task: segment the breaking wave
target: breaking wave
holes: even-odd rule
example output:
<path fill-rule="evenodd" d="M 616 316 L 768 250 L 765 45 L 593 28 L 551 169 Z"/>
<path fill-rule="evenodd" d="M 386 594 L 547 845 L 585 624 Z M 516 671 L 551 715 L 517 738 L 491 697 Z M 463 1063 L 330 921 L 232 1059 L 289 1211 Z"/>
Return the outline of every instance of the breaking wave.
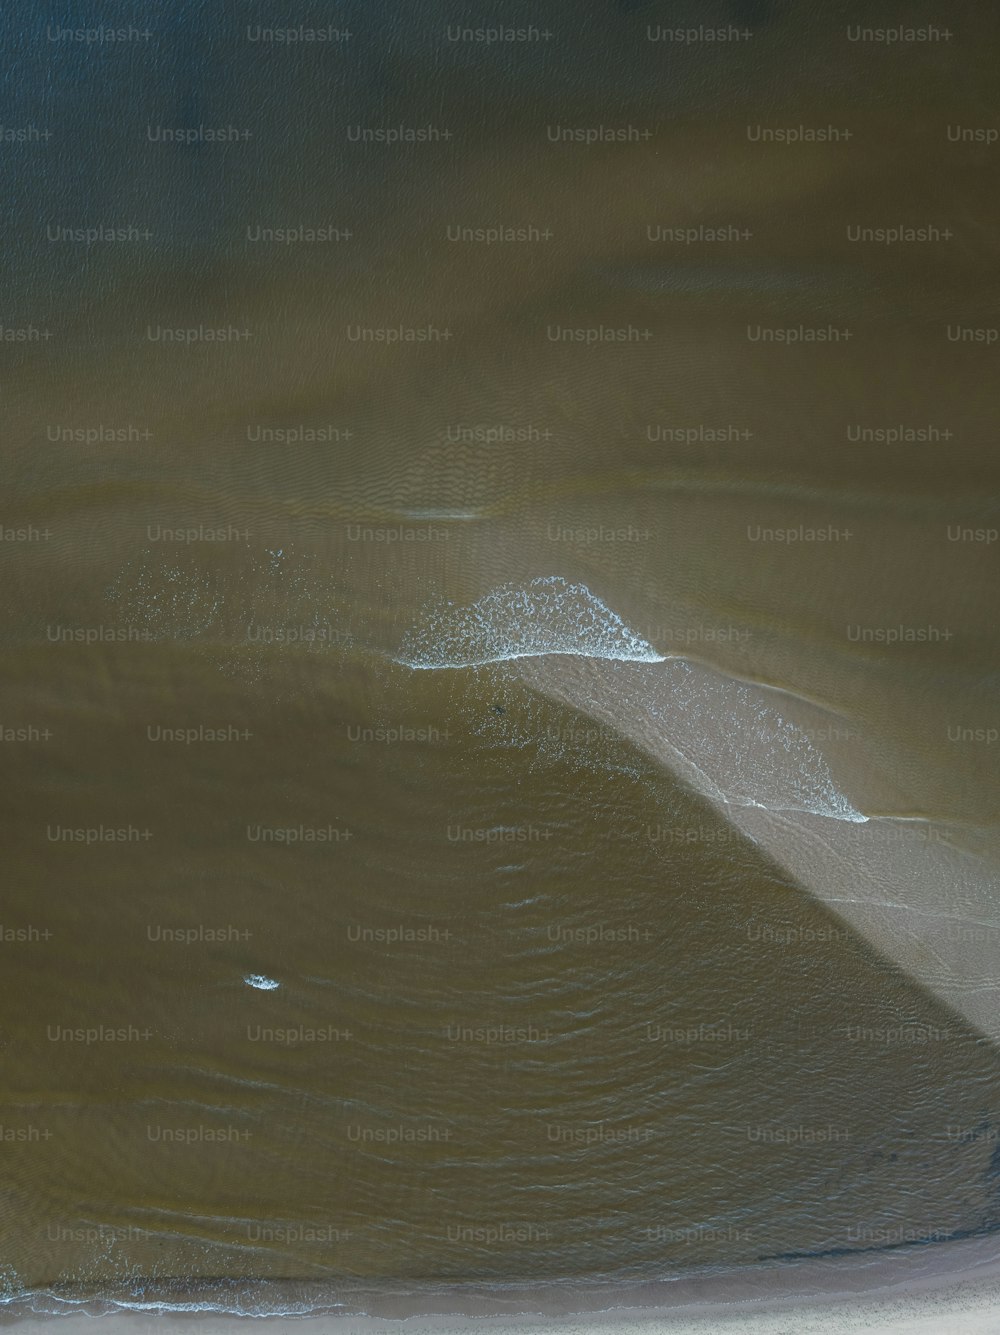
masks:
<path fill-rule="evenodd" d="M 554 655 L 573 656 L 578 668 L 523 664 L 522 673 L 535 688 L 597 718 L 634 740 L 706 796 L 725 805 L 757 807 L 775 811 L 801 811 L 859 824 L 868 820 L 835 785 L 827 761 L 803 730 L 775 710 L 764 688 L 729 678 L 702 664 L 658 653 L 585 586 L 551 576 L 534 579 L 524 588 L 506 584 L 467 606 L 446 603 L 406 636 L 395 660 L 414 669 L 453 669 Z M 603 660 L 589 671 L 581 660 Z"/>
<path fill-rule="evenodd" d="M 619 616 L 582 584 L 571 584 L 557 576 L 534 578 L 525 588 L 506 584 L 465 607 L 450 603 L 430 614 L 426 622 L 406 635 L 395 661 L 415 669 L 451 669 L 553 654 L 653 663 L 666 661 L 647 643 L 628 628 Z"/>

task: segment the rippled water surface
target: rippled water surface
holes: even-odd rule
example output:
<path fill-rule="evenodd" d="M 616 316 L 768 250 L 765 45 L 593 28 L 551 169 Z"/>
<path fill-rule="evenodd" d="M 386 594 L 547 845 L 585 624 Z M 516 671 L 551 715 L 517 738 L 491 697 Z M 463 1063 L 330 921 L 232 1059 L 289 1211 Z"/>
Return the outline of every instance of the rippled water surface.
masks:
<path fill-rule="evenodd" d="M 11 190 L 5 327 L 52 334 L 3 342 L 4 753 L 8 772 L 0 926 L 0 1277 L 6 1297 L 48 1311 L 85 1301 L 245 1311 L 371 1310 L 372 1295 L 617 1283 L 982 1235 L 1000 1224 L 994 943 L 1000 941 L 997 835 L 995 346 L 951 341 L 944 330 L 994 321 L 994 149 L 948 142 L 946 124 L 983 121 L 996 21 L 964 6 L 952 53 L 873 50 L 843 41 L 843 18 L 753 6 L 754 45 L 713 50 L 652 41 L 657 6 L 546 6 L 554 41 L 501 50 L 442 38 L 450 6 L 342 6 L 350 41 L 278 47 L 247 39 L 245 8 L 178 3 L 147 21 L 156 38 L 93 44 L 45 35 L 46 13 L 9 30 L 11 125 L 46 124 L 50 140 L 3 144 Z M 923 251 L 850 245 L 847 227 L 916 221 L 950 225 L 953 242 Z M 847 142 L 759 145 L 746 136 L 755 122 L 852 127 Z M 397 146 L 352 143 L 351 126 L 451 125 L 452 140 Z M 553 143 L 555 124 L 649 126 L 637 142 Z M 780 346 L 747 335 L 758 327 L 849 327 L 845 342 Z M 53 242 L 44 229 L 148 226 L 141 244 Z M 685 246 L 649 238 L 669 226 L 737 227 L 747 238 Z M 238 142 L 163 143 L 150 126 L 247 128 Z M 551 238 L 492 244 L 449 240 L 449 228 L 533 227 Z M 255 242 L 248 228 L 349 229 L 349 240 Z M 448 338 L 357 338 L 357 331 L 432 328 Z M 163 330 L 246 330 L 216 343 Z M 559 330 L 639 330 L 624 340 Z"/>

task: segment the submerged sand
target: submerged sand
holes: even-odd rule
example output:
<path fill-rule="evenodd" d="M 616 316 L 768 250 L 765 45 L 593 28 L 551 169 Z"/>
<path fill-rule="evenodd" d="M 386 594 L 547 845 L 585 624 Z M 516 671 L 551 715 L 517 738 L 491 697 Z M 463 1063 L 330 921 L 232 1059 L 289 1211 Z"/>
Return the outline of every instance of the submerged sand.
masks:
<path fill-rule="evenodd" d="M 789 701 L 766 688 L 728 678 L 703 665 L 687 665 L 682 683 L 693 673 L 698 690 L 677 699 L 678 680 L 672 664 L 652 665 L 553 655 L 521 661 L 520 672 L 534 687 L 615 727 L 695 787 L 730 822 L 887 957 L 994 1042 L 1000 1039 L 1000 979 L 996 968 L 1000 935 L 1000 883 L 995 835 L 988 829 L 939 821 L 864 814 L 865 770 L 848 770 L 844 756 L 831 755 L 836 781 L 824 751 L 805 728 L 789 722 Z M 911 1034 L 904 1025 L 845 1035 L 847 1041 L 890 1043 L 948 1041 L 947 1030 Z"/>

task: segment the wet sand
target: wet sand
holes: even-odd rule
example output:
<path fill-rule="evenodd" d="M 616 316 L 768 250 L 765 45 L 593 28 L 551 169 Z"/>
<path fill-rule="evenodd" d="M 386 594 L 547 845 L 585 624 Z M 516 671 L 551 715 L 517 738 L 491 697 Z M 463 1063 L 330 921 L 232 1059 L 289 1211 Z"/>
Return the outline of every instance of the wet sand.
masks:
<path fill-rule="evenodd" d="M 994 1239 L 976 1239 L 924 1249 L 906 1249 L 864 1260 L 854 1257 L 787 1263 L 778 1268 L 762 1268 L 602 1293 L 526 1290 L 509 1295 L 509 1311 L 494 1291 L 488 1299 L 462 1294 L 405 1304 L 405 1313 L 384 1299 L 373 1304 L 373 1317 L 339 1316 L 331 1309 L 312 1319 L 343 1335 L 472 1335 L 479 1330 L 498 1335 L 610 1335 L 630 1329 L 686 1335 L 723 1331 L 753 1335 L 850 1335 L 863 1330 L 888 1335 L 937 1335 L 943 1328 L 961 1335 L 991 1335 L 1000 1301 L 1000 1254 Z M 131 1301 L 152 1310 L 111 1310 L 112 1329 L 124 1335 L 147 1335 L 168 1328 L 224 1335 L 239 1328 L 245 1318 L 215 1314 L 205 1293 L 194 1290 L 187 1296 L 209 1309 L 193 1313 L 158 1310 L 156 1296 Z M 297 1315 L 271 1315 L 266 1328 L 293 1331 L 311 1328 L 300 1306 L 316 1302 L 305 1285 L 270 1285 L 269 1301 Z M 19 1330 L 84 1335 L 103 1304 L 82 1315 L 38 1316 L 6 1311 L 0 1325 L 15 1323 Z M 171 1306 L 186 1301 L 181 1291 L 169 1298 Z"/>

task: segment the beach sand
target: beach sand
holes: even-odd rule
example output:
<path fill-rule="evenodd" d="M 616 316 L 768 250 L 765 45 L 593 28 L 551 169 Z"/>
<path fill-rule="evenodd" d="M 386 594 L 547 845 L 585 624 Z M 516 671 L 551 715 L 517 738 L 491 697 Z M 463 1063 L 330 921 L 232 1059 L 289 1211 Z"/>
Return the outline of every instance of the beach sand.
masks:
<path fill-rule="evenodd" d="M 521 1291 L 510 1303 L 536 1310 L 514 1315 L 503 1311 L 495 1293 L 489 1300 L 455 1292 L 451 1299 L 424 1299 L 422 1314 L 403 1317 L 392 1311 L 392 1302 L 379 1302 L 380 1316 L 338 1316 L 327 1311 L 313 1319 L 338 1335 L 469 1335 L 480 1331 L 495 1335 L 613 1335 L 625 1329 L 686 1335 L 719 1331 L 760 1335 L 847 1335 L 861 1330 L 896 1335 L 938 1335 L 945 1330 L 960 1335 L 987 1335 L 998 1330 L 1000 1310 L 1000 1249 L 994 1239 L 979 1238 L 924 1248 L 903 1248 L 860 1262 L 857 1257 L 824 1258 L 709 1276 L 693 1276 L 668 1284 L 620 1290 L 599 1300 L 583 1291 Z M 235 1331 L 246 1318 L 207 1311 L 167 1313 L 148 1295 L 151 1311 L 120 1309 L 111 1318 L 118 1335 L 150 1335 L 166 1326 L 220 1335 Z M 96 1307 L 87 1315 L 38 1316 L 7 1309 L 0 1324 L 14 1323 L 28 1335 L 49 1331 L 78 1335 L 91 1330 Z M 271 1297 L 282 1291 L 291 1309 L 308 1296 L 307 1286 L 274 1284 Z M 301 1330 L 303 1317 L 278 1315 L 268 1318 L 269 1330 Z M 180 1304 L 185 1298 L 176 1293 L 170 1302 Z"/>

